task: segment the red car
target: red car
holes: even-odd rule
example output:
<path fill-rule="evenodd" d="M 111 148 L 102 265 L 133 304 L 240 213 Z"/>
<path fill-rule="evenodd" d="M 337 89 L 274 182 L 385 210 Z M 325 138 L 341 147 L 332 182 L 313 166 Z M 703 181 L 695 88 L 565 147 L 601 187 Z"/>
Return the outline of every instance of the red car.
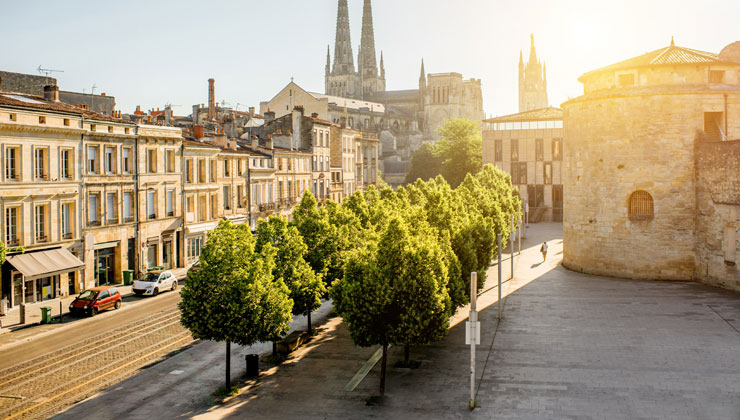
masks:
<path fill-rule="evenodd" d="M 117 288 L 110 286 L 102 286 L 89 289 L 81 293 L 69 306 L 70 312 L 75 315 L 85 314 L 90 316 L 94 316 L 100 311 L 112 308 L 116 309 L 120 308 L 122 301 L 121 296 Z"/>

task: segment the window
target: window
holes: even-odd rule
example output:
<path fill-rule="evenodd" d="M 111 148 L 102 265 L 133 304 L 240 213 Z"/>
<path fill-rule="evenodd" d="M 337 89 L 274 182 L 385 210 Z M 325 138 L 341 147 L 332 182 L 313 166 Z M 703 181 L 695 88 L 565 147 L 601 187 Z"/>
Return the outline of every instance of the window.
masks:
<path fill-rule="evenodd" d="M 560 138 L 555 138 L 553 139 L 552 148 L 552 156 L 553 161 L 561 161 L 562 159 L 562 139 Z"/>
<path fill-rule="evenodd" d="M 207 199 L 206 195 L 200 195 L 198 199 L 199 208 L 198 209 L 198 220 L 202 222 L 207 220 Z"/>
<path fill-rule="evenodd" d="M 229 177 L 230 175 L 230 163 L 229 159 L 224 159 L 224 177 Z"/>
<path fill-rule="evenodd" d="M 223 206 L 225 210 L 230 210 L 231 206 L 230 207 L 231 198 L 230 191 L 230 187 L 228 186 L 224 186 L 223 188 L 224 206 Z"/>
<path fill-rule="evenodd" d="M 175 172 L 175 151 L 173 150 L 167 150 L 166 153 L 166 172 L 170 173 Z"/>
<path fill-rule="evenodd" d="M 618 75 L 618 82 L 619 86 L 630 86 L 635 84 L 635 75 L 632 73 L 628 74 L 624 74 Z"/>
<path fill-rule="evenodd" d="M 168 190 L 166 193 L 166 208 L 167 216 L 170 217 L 174 216 L 174 195 L 175 191 L 173 190 Z"/>
<path fill-rule="evenodd" d="M 653 218 L 654 214 L 654 204 L 652 196 L 647 191 L 636 191 L 629 197 L 629 218 L 632 220 L 648 220 Z"/>
<path fill-rule="evenodd" d="M 243 196 L 242 198 L 243 192 L 243 187 L 242 185 L 238 185 L 237 188 L 237 208 L 242 208 L 244 207 Z"/>
<path fill-rule="evenodd" d="M 88 197 L 88 226 L 100 226 L 99 210 L 100 197 L 98 193 L 90 193 Z"/>
<path fill-rule="evenodd" d="M 536 161 L 543 161 L 544 159 L 544 152 L 543 139 L 537 139 L 535 140 L 536 156 Z"/>
<path fill-rule="evenodd" d="M 724 82 L 724 79 L 725 71 L 715 70 L 710 70 L 709 75 L 709 83 L 713 83 L 720 84 Z"/>
<path fill-rule="evenodd" d="M 87 151 L 88 159 L 88 173 L 93 174 L 97 174 L 98 170 L 98 156 L 97 158 L 98 150 L 98 146 L 88 146 L 88 153 Z"/>
<path fill-rule="evenodd" d="M 125 134 L 129 134 L 130 133 L 130 129 L 131 128 L 128 127 L 124 128 L 124 132 Z"/>
<path fill-rule="evenodd" d="M 70 126 L 70 119 L 65 119 L 67 118 L 63 119 L 63 125 L 66 126 Z"/>
<path fill-rule="evenodd" d="M 48 173 L 48 149 L 44 148 L 34 148 L 34 175 L 36 180 L 46 180 Z"/>
<path fill-rule="evenodd" d="M 548 162 L 545 162 L 543 166 L 543 174 L 544 184 L 548 185 L 553 183 L 552 182 L 552 163 Z"/>
<path fill-rule="evenodd" d="M 518 169 L 519 175 L 518 180 L 520 185 L 526 185 L 527 183 L 527 163 L 525 162 L 522 162 L 518 163 Z"/>
<path fill-rule="evenodd" d="M 122 151 L 122 169 L 123 173 L 127 174 L 131 172 L 131 149 L 129 148 L 123 148 Z"/>
<path fill-rule="evenodd" d="M 198 172 L 198 182 L 201 183 L 206 183 L 206 163 L 204 159 L 200 159 L 198 162 L 198 167 L 199 165 Z"/>
<path fill-rule="evenodd" d="M 156 191 L 152 190 L 150 190 L 147 194 L 147 211 L 148 219 L 156 219 Z"/>
<path fill-rule="evenodd" d="M 188 159 L 187 161 L 186 159 L 186 169 L 185 173 L 186 177 L 186 182 L 189 183 L 193 183 L 193 161 L 192 159 Z"/>
<path fill-rule="evenodd" d="M 114 127 L 112 126 L 108 126 L 108 131 L 109 133 L 113 133 L 114 131 Z"/>
<path fill-rule="evenodd" d="M 60 178 L 69 180 L 72 179 L 73 150 L 69 149 L 62 149 L 60 152 Z"/>
<path fill-rule="evenodd" d="M 47 205 L 37 205 L 34 209 L 35 242 L 48 242 L 47 233 L 47 219 L 46 221 L 47 213 Z"/>
<path fill-rule="evenodd" d="M 519 183 L 519 164 L 512 161 L 511 166 L 511 181 L 512 185 L 518 185 Z"/>
<path fill-rule="evenodd" d="M 503 161 L 503 144 L 502 140 L 495 140 L 494 146 L 495 162 L 499 162 Z"/>
<path fill-rule="evenodd" d="M 124 222 L 128 223 L 134 221 L 133 212 L 133 192 L 123 192 L 123 208 Z"/>
<path fill-rule="evenodd" d="M 147 164 L 148 172 L 151 173 L 156 173 L 157 171 L 156 153 L 156 149 L 149 149 L 147 152 Z"/>
<path fill-rule="evenodd" d="M 13 113 L 10 113 L 9 116 L 9 120 L 15 122 L 17 121 L 17 114 Z"/>
<path fill-rule="evenodd" d="M 210 162 L 210 180 L 211 182 L 215 182 L 216 180 L 217 171 L 216 166 L 216 161 L 215 159 L 211 159 Z"/>
<path fill-rule="evenodd" d="M 201 252 L 202 244 L 203 240 L 202 237 L 196 237 L 194 238 L 189 238 L 187 244 L 187 258 L 191 259 L 195 259 L 199 257 Z"/>
<path fill-rule="evenodd" d="M 18 225 L 19 207 L 6 207 L 5 216 L 5 246 L 19 246 L 18 235 Z"/>
<path fill-rule="evenodd" d="M 91 131 L 95 132 L 96 130 L 96 126 L 95 124 L 91 124 L 90 127 L 90 131 Z"/>
<path fill-rule="evenodd" d="M 114 174 L 116 168 L 115 151 L 115 147 L 105 147 L 105 158 L 106 172 L 109 174 Z"/>
<path fill-rule="evenodd" d="M 186 199 L 186 212 L 189 213 L 193 213 L 194 211 L 194 199 L 192 195 L 188 195 Z"/>
<path fill-rule="evenodd" d="M 74 214 L 74 203 L 63 203 L 62 206 L 62 239 L 72 239 L 74 235 L 73 236 L 74 222 L 75 219 Z"/>
<path fill-rule="evenodd" d="M 217 211 L 218 211 L 217 207 L 217 195 L 213 194 L 215 195 L 211 195 L 211 208 L 210 206 L 211 212 L 211 219 L 214 220 L 218 218 Z"/>
<path fill-rule="evenodd" d="M 519 144 L 518 139 L 511 139 L 511 161 L 514 162 L 519 160 Z"/>
<path fill-rule="evenodd" d="M 237 176 L 242 176 L 242 159 L 238 159 L 236 160 L 237 168 Z"/>
<path fill-rule="evenodd" d="M 704 112 L 704 131 L 709 141 L 721 141 L 726 138 L 723 127 L 723 112 Z"/>
<path fill-rule="evenodd" d="M 18 164 L 19 148 L 17 147 L 7 147 L 5 150 L 5 168 L 6 180 L 19 180 L 19 175 Z"/>
<path fill-rule="evenodd" d="M 42 124 L 46 124 L 46 117 L 44 116 L 39 116 L 39 123 Z"/>
<path fill-rule="evenodd" d="M 106 215 L 108 224 L 114 224 L 118 222 L 117 205 L 116 207 L 117 200 L 116 193 L 106 193 Z"/>

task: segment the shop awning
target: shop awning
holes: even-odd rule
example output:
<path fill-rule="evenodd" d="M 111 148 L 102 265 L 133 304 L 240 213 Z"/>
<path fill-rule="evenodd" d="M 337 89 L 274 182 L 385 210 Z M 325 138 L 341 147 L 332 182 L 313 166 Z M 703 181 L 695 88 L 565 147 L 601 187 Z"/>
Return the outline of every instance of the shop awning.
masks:
<path fill-rule="evenodd" d="M 194 225 L 186 226 L 186 231 L 188 234 L 205 232 L 213 230 L 219 225 L 215 222 L 209 222 L 207 223 L 203 223 Z"/>
<path fill-rule="evenodd" d="M 74 271 L 84 267 L 84 263 L 66 249 L 55 249 L 51 250 L 7 256 L 6 260 L 25 276 L 25 280 L 30 280 L 62 274 Z"/>

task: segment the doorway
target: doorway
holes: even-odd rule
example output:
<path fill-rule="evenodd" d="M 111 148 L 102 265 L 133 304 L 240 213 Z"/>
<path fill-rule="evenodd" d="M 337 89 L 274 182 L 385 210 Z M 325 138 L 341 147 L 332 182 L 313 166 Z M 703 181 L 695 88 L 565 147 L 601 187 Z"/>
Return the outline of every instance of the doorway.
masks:
<path fill-rule="evenodd" d="M 114 252 L 115 248 L 108 248 L 104 249 L 96 250 L 96 271 L 95 275 L 96 279 L 96 286 L 111 284 L 114 282 Z"/>
<path fill-rule="evenodd" d="M 173 241 L 169 240 L 163 242 L 163 246 L 162 265 L 164 269 L 168 269 L 172 268 L 171 262 L 172 258 L 171 251 L 172 253 L 172 242 Z"/>
<path fill-rule="evenodd" d="M 157 266 L 157 261 L 158 245 L 156 244 L 150 244 L 147 249 L 147 269 L 150 268 Z"/>

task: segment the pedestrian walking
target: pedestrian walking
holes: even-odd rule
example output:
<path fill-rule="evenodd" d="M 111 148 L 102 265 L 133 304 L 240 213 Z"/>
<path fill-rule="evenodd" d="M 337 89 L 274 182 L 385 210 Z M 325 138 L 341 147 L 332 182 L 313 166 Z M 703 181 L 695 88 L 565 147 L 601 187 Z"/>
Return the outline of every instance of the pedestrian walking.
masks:
<path fill-rule="evenodd" d="M 546 259 L 547 251 L 548 250 L 548 246 L 546 242 L 543 242 L 540 251 L 542 253 L 543 259 L 543 263 Z"/>

